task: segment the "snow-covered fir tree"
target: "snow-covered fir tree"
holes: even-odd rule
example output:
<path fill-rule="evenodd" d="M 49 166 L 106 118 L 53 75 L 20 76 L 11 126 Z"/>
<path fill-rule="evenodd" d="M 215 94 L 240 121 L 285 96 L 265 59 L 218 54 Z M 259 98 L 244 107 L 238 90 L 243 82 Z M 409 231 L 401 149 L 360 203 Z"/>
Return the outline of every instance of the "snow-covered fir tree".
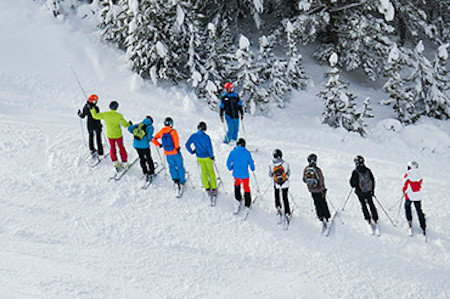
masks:
<path fill-rule="evenodd" d="M 289 85 L 296 89 L 305 89 L 308 85 L 308 77 L 305 73 L 303 69 L 303 59 L 299 49 L 299 36 L 303 34 L 295 29 L 291 22 L 286 23 L 286 30 L 288 51 L 287 52 L 288 61 L 286 75 L 286 80 L 288 81 Z"/>
<path fill-rule="evenodd" d="M 219 78 L 222 82 L 227 81 L 233 81 L 237 79 L 237 74 L 236 76 L 237 68 L 237 64 L 236 53 L 237 49 L 235 40 L 232 33 L 230 25 L 230 21 L 226 18 L 222 19 L 217 28 L 218 40 L 216 45 L 217 51 L 217 66 L 218 70 Z"/>
<path fill-rule="evenodd" d="M 129 33 L 128 25 L 130 21 L 129 10 L 128 0 L 119 0 L 116 5 L 114 0 L 100 0 L 99 4 L 100 6 L 100 13 L 101 21 L 99 25 L 102 35 L 104 39 L 118 45 L 121 48 L 125 48 L 125 41 Z"/>
<path fill-rule="evenodd" d="M 433 64 L 433 75 L 436 82 L 436 86 L 443 95 L 442 102 L 438 110 L 443 114 L 439 118 L 450 118 L 450 82 L 447 68 L 446 66 L 448 58 L 448 52 L 447 47 L 448 49 L 449 43 L 439 46 Z"/>
<path fill-rule="evenodd" d="M 406 80 L 406 86 L 407 84 L 406 92 L 410 93 L 414 101 L 416 120 L 422 115 L 426 115 L 435 118 L 445 118 L 448 111 L 448 101 L 444 94 L 438 89 L 438 84 L 433 75 L 432 65 L 423 53 L 424 49 L 423 42 L 419 41 L 414 51 L 414 59 L 412 71 L 410 75 Z"/>
<path fill-rule="evenodd" d="M 276 60 L 273 51 L 273 44 L 274 46 L 273 36 L 268 38 L 264 35 L 259 38 L 259 51 L 257 57 L 257 62 L 259 66 L 260 70 L 260 74 L 261 78 L 266 79 L 270 77 L 271 70 L 273 66 L 274 61 Z M 269 38 L 271 39 L 269 42 Z"/>
<path fill-rule="evenodd" d="M 403 65 L 400 58 L 400 52 L 396 44 L 394 45 L 389 53 L 388 60 L 388 65 L 387 71 L 390 75 L 388 81 L 384 84 L 383 88 L 387 93 L 393 103 L 393 107 L 395 114 L 395 118 L 404 124 L 408 124 L 413 122 L 414 117 L 414 104 L 412 94 L 405 91 L 404 87 L 405 81 L 401 76 L 401 72 Z"/>
<path fill-rule="evenodd" d="M 325 84 L 326 89 L 317 93 L 324 101 L 323 123 L 330 125 L 332 127 L 342 127 L 349 131 L 357 132 L 363 136 L 366 134 L 364 127 L 365 127 L 363 120 L 364 115 L 361 113 L 357 113 L 355 107 L 355 101 L 356 97 L 350 92 L 348 90 L 349 83 L 340 80 L 340 70 L 337 68 L 338 56 L 335 52 L 329 57 L 329 63 L 331 67 L 330 71 L 325 74 L 329 81 Z"/>
<path fill-rule="evenodd" d="M 286 60 L 274 60 L 269 77 L 270 81 L 270 85 L 268 91 L 268 95 L 270 99 L 276 103 L 278 107 L 282 108 L 285 107 L 285 94 L 292 90 L 292 86 L 288 84 L 286 80 L 286 76 L 288 64 Z"/>
<path fill-rule="evenodd" d="M 250 48 L 250 42 L 243 34 L 239 40 L 239 48 L 236 52 L 236 56 L 238 61 L 237 74 L 237 84 L 242 89 L 241 98 L 246 110 L 253 114 L 258 110 L 262 110 L 265 104 L 269 102 L 266 90 L 260 84 L 264 81 L 259 77 L 260 71 L 256 63 L 255 53 Z"/>

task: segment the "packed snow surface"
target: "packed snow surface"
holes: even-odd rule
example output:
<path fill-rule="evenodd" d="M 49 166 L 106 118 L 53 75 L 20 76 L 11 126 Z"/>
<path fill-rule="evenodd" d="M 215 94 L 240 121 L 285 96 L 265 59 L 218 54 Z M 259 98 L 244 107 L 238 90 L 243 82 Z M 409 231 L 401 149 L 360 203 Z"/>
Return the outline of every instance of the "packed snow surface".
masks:
<path fill-rule="evenodd" d="M 449 298 L 449 172 L 449 122 L 422 120 L 418 125 L 405 128 L 390 119 L 392 115 L 386 107 L 374 104 L 375 119 L 369 123 L 368 139 L 320 124 L 321 103 L 315 95 L 325 82 L 322 75 L 325 68 L 305 59 L 316 88 L 294 94 L 291 104 L 283 111 L 272 109 L 268 116 L 246 116 L 244 122 L 249 148 L 260 148 L 253 155 L 256 162 L 256 176 L 262 191 L 268 187 L 264 197 L 256 202 L 246 222 L 233 215 L 232 178 L 224 166 L 230 147 L 222 144 L 223 130 L 217 114 L 189 93 L 179 89 L 158 87 L 140 81 L 127 69 L 124 54 L 101 42 L 92 29 L 75 20 L 55 19 L 35 2 L 26 0 L 0 1 L 0 34 L 3 46 L 0 50 L 0 187 L 0 298 L 31 297 L 170 297 L 274 298 L 377 297 Z M 150 114 L 159 130 L 165 117 L 172 116 L 183 144 L 200 121 L 205 120 L 214 146 L 217 163 L 224 185 L 216 207 L 211 208 L 201 188 L 195 159 L 183 149 L 184 162 L 192 180 L 182 199 L 174 199 L 171 182 L 162 175 L 145 191 L 140 189 L 143 182 L 138 164 L 134 165 L 120 182 L 111 182 L 112 163 L 106 159 L 94 169 L 85 164 L 88 152 L 83 140 L 86 136 L 85 122 L 81 124 L 75 112 L 86 102 L 67 65 L 70 60 L 86 93 L 98 93 L 100 109 L 104 112 L 112 99 L 120 103 L 119 110 L 127 120 L 139 121 Z M 397 223 L 399 228 L 393 227 L 380 208 L 381 237 L 369 236 L 355 194 L 336 221 L 329 237 L 320 236 L 321 227 L 312 210 L 310 196 L 301 180 L 306 158 L 311 152 L 317 153 L 319 163 L 325 175 L 330 203 L 340 210 L 349 191 L 348 179 L 353 168 L 353 156 L 363 154 L 377 179 L 376 195 Z M 424 179 L 423 204 L 428 223 L 429 241 L 425 243 L 414 220 L 415 236 L 407 236 L 404 218 L 397 216 L 403 175 L 407 161 L 417 160 Z M 290 191 L 293 196 L 294 216 L 288 232 L 276 225 L 271 184 L 267 172 L 272 150 L 277 147 L 281 149 L 293 172 Z M 350 86 L 362 99 L 368 96 L 376 100 L 385 98 L 382 92 L 363 82 Z M 123 129 L 130 161 L 136 158 L 130 133 Z M 252 176 L 252 191 L 256 194 L 255 181 Z M 153 157 L 162 165 L 154 148 Z M 163 55 L 162 47 L 158 47 L 158 55 Z"/>

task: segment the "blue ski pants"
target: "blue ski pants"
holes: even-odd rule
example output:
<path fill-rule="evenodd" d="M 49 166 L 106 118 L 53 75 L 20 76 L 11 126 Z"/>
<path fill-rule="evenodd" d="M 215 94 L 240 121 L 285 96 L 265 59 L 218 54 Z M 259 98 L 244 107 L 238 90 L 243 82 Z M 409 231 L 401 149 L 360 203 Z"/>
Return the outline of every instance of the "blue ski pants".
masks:
<path fill-rule="evenodd" d="M 167 155 L 167 161 L 169 166 L 169 170 L 172 180 L 177 181 L 183 184 L 186 182 L 185 174 L 185 170 L 183 164 L 183 159 L 181 153 L 176 153 L 178 154 L 171 155 Z"/>
<path fill-rule="evenodd" d="M 228 130 L 225 137 L 224 142 L 224 143 L 228 143 L 233 140 L 236 141 L 238 136 L 239 124 L 239 118 L 231 118 L 230 116 L 226 115 L 225 116 L 227 124 Z"/>

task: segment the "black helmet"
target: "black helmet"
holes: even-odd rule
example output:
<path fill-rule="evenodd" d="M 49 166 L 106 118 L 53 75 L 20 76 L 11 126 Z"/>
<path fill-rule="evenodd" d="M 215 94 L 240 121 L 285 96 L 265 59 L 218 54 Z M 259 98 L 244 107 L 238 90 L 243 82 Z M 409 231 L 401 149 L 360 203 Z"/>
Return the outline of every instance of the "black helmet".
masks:
<path fill-rule="evenodd" d="M 355 161 L 356 166 L 364 165 L 364 158 L 361 156 L 359 155 L 354 158 L 354 163 Z"/>
<path fill-rule="evenodd" d="M 109 108 L 113 110 L 117 110 L 119 106 L 119 103 L 117 101 L 113 101 L 109 104 Z"/>
<path fill-rule="evenodd" d="M 198 130 L 205 131 L 207 130 L 207 127 L 205 122 L 201 121 L 198 125 L 198 127 L 197 125 Z"/>
<path fill-rule="evenodd" d="M 149 119 L 152 124 L 153 124 L 153 118 L 149 115 L 147 115 L 146 118 Z"/>
<path fill-rule="evenodd" d="M 316 163 L 317 161 L 317 155 L 313 153 L 311 154 L 307 157 L 307 159 L 308 163 L 313 164 L 311 163 Z"/>
<path fill-rule="evenodd" d="M 173 127 L 173 119 L 171 117 L 167 117 L 164 122 L 165 127 L 166 126 Z"/>
<path fill-rule="evenodd" d="M 245 139 L 241 138 L 239 138 L 236 143 L 237 146 L 245 147 L 246 146 L 246 142 Z"/>
<path fill-rule="evenodd" d="M 282 151 L 279 149 L 275 149 L 273 152 L 273 158 L 275 159 L 279 159 L 277 158 L 281 159 L 282 157 Z"/>
<path fill-rule="evenodd" d="M 418 169 L 418 167 L 419 167 L 417 162 L 415 161 L 412 161 L 408 162 L 407 166 L 408 170 L 413 169 Z"/>

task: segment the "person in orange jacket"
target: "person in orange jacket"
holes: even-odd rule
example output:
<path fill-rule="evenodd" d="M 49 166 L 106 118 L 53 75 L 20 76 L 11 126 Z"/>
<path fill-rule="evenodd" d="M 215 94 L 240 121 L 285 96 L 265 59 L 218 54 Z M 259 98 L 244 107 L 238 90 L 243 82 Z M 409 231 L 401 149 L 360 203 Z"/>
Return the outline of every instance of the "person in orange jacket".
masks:
<path fill-rule="evenodd" d="M 180 194 L 186 183 L 185 172 L 182 156 L 180 152 L 179 138 L 177 132 L 173 127 L 173 121 L 171 117 L 167 117 L 164 122 L 165 127 L 160 130 L 154 137 L 151 141 L 158 147 L 164 149 L 164 153 L 166 156 L 169 167 L 169 170 L 171 177 L 175 184 L 176 190 Z M 158 139 L 161 139 L 161 143 L 158 142 Z"/>

